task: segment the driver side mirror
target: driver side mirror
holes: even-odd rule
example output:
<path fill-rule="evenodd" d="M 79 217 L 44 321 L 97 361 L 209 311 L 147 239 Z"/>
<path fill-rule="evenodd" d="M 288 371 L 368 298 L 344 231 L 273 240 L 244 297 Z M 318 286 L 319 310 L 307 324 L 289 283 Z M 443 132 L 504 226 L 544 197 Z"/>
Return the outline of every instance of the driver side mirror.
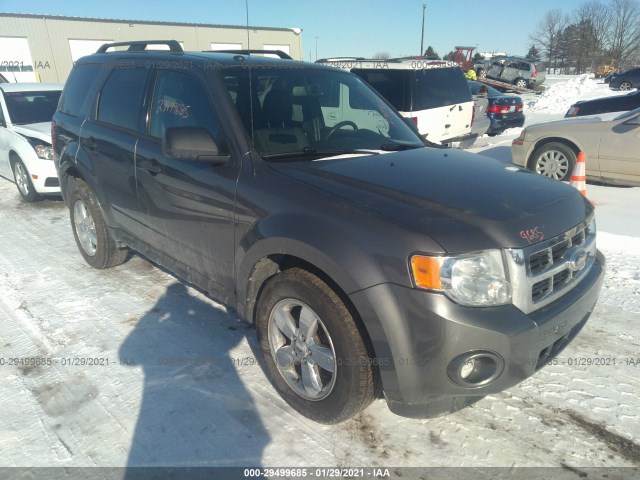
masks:
<path fill-rule="evenodd" d="M 230 159 L 230 155 L 222 151 L 210 134 L 208 130 L 202 127 L 171 127 L 166 129 L 162 144 L 163 154 L 171 158 L 179 160 L 197 161 L 210 162 L 216 165 L 222 165 L 228 163 Z"/>

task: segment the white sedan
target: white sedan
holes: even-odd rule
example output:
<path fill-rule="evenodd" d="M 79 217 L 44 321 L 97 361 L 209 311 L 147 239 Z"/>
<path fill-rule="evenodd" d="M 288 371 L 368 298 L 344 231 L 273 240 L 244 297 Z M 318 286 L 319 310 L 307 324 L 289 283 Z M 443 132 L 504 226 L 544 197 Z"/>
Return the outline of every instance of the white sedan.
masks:
<path fill-rule="evenodd" d="M 57 106 L 62 89 L 62 84 L 30 83 L 1 83 L 0 88 L 0 175 L 15 181 L 20 194 L 25 201 L 31 202 L 36 200 L 43 194 L 56 194 L 60 192 L 59 183 L 53 159 L 51 144 L 51 119 Z"/>

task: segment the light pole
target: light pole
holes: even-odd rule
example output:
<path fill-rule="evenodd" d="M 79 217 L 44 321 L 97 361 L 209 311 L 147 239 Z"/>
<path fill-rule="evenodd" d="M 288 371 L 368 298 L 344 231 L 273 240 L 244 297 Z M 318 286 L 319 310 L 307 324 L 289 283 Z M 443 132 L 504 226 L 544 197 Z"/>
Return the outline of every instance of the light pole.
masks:
<path fill-rule="evenodd" d="M 315 56 L 316 62 L 318 59 L 318 36 L 315 36 Z"/>
<path fill-rule="evenodd" d="M 425 16 L 426 4 L 423 4 L 422 26 L 421 40 L 420 55 L 420 56 L 424 55 L 424 30 Z"/>

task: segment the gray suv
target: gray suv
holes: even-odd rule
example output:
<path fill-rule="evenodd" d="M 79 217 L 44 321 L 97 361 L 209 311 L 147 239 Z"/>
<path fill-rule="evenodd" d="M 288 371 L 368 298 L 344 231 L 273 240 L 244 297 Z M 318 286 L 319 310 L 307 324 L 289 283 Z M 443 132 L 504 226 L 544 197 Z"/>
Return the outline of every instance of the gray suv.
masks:
<path fill-rule="evenodd" d="M 479 78 L 487 78 L 513 84 L 520 88 L 528 88 L 532 89 L 544 82 L 546 76 L 544 65 L 537 60 L 514 56 L 497 56 L 491 58 L 482 60 L 474 64 L 474 68 Z"/>
<path fill-rule="evenodd" d="M 76 244 L 86 263 L 99 270 L 124 263 L 131 248 L 219 299 L 256 327 L 259 353 L 265 374 L 279 393 L 294 409 L 317 422 L 334 423 L 346 420 L 366 408 L 377 396 L 383 396 L 392 412 L 409 417 L 432 417 L 451 412 L 515 385 L 548 364 L 582 330 L 595 306 L 604 274 L 604 257 L 596 250 L 594 208 L 576 189 L 522 169 L 453 149 L 428 147 L 409 118 L 405 120 L 358 76 L 327 66 L 241 53 L 184 52 L 176 41 L 167 41 L 170 51 L 145 50 L 150 42 L 129 42 L 127 51 L 109 51 L 113 44 L 77 61 L 67 81 L 52 123 L 54 157 Z M 210 389 L 225 388 L 212 382 Z"/>

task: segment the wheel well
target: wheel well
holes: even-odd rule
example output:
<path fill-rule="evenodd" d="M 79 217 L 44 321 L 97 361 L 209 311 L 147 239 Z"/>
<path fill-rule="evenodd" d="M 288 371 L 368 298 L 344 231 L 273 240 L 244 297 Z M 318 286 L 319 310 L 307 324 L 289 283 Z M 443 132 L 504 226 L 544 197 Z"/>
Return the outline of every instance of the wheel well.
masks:
<path fill-rule="evenodd" d="M 315 275 L 328 285 L 337 295 L 349 311 L 362 337 L 370 356 L 375 358 L 375 349 L 363 322 L 358 312 L 348 296 L 332 278 L 314 265 L 298 257 L 282 254 L 275 254 L 263 258 L 256 263 L 249 278 L 247 289 L 246 308 L 246 315 L 251 324 L 255 325 L 258 301 L 263 290 L 269 279 L 280 272 L 293 268 L 303 269 Z M 374 365 L 374 380 L 376 384 L 376 398 L 381 394 L 382 388 L 378 366 Z"/>
<path fill-rule="evenodd" d="M 527 165 L 530 169 L 532 167 L 531 163 L 533 159 L 534 154 L 538 149 L 547 144 L 552 142 L 561 143 L 569 147 L 577 156 L 580 151 L 580 148 L 572 142 L 564 138 L 552 137 L 548 137 L 550 138 L 545 138 L 539 141 L 535 145 L 530 156 L 527 160 Z"/>
<path fill-rule="evenodd" d="M 13 150 L 9 152 L 10 165 L 12 169 L 13 169 L 15 162 L 20 159 L 19 155 L 14 151 Z"/>

